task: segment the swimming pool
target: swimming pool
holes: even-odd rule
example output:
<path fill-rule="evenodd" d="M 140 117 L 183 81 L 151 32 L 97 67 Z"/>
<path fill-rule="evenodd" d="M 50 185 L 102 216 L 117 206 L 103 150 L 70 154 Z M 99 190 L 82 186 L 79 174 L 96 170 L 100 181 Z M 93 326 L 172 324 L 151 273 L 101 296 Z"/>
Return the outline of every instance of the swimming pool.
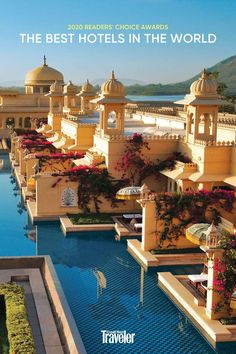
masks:
<path fill-rule="evenodd" d="M 155 272 L 145 273 L 127 252 L 125 243 L 116 242 L 112 232 L 104 232 L 71 234 L 66 238 L 61 232 L 59 223 L 38 223 L 37 228 L 37 244 L 27 237 L 27 232 L 31 227 L 28 221 L 26 212 L 21 208 L 20 197 L 9 169 L 0 172 L 0 190 L 2 198 L 0 200 L 0 233 L 1 241 L 0 256 L 49 254 L 52 259 L 86 348 L 88 354 L 124 353 L 151 354 L 210 354 L 215 352 L 195 329 L 187 319 L 172 303 L 158 287 Z M 126 331 L 135 335 L 133 344 L 102 344 L 102 330 L 109 331 Z M 175 267 L 171 270 L 177 273 L 192 272 L 194 268 L 182 269 Z M 220 352 L 229 354 L 234 352 L 228 349 Z"/>

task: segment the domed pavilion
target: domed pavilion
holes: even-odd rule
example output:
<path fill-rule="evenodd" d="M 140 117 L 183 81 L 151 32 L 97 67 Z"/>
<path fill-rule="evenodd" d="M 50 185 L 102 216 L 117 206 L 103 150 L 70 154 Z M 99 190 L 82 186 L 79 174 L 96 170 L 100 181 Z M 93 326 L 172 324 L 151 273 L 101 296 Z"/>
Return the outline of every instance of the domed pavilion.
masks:
<path fill-rule="evenodd" d="M 29 71 L 26 75 L 25 80 L 26 94 L 45 94 L 49 92 L 50 88 L 50 87 L 56 80 L 59 84 L 64 85 L 64 78 L 62 73 L 55 69 L 47 65 L 46 58 L 44 55 L 44 61 L 43 65 L 35 68 Z"/>

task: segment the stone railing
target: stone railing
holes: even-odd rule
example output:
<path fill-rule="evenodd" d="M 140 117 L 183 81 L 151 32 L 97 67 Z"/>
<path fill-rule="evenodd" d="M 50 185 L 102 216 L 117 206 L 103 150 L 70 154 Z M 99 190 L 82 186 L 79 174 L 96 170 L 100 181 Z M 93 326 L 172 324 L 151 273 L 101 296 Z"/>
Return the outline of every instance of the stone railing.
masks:
<path fill-rule="evenodd" d="M 236 118 L 234 117 L 219 117 L 218 120 L 219 123 L 228 124 L 229 124 L 232 125 L 230 124 L 236 125 Z"/>
<path fill-rule="evenodd" d="M 179 140 L 181 136 L 177 135 L 167 135 L 163 136 L 157 135 L 143 135 L 143 140 L 146 141 L 156 141 L 156 140 L 160 141 L 175 140 Z M 110 135 L 106 134 L 105 136 L 104 134 L 104 138 L 111 141 L 128 141 L 132 139 L 132 136 L 126 136 L 122 134 L 118 135 Z"/>
<path fill-rule="evenodd" d="M 185 163 L 181 161 L 176 160 L 176 168 L 182 168 L 184 170 L 188 170 L 188 171 L 190 170 L 195 171 L 197 166 L 194 162 L 186 163 Z"/>
<path fill-rule="evenodd" d="M 217 142 L 213 141 L 195 140 L 195 144 L 206 146 L 214 146 L 218 147 L 223 146 L 236 146 L 236 143 L 233 141 L 221 141 Z"/>
<path fill-rule="evenodd" d="M 154 109 L 140 110 L 140 109 L 135 112 L 135 114 L 147 116 L 149 115 L 153 116 L 157 116 L 161 114 L 166 115 L 172 116 L 176 116 L 176 111 L 170 108 L 169 110 L 167 107 L 163 107 L 163 108 Z"/>
<path fill-rule="evenodd" d="M 90 127 L 88 126 L 95 127 L 96 127 L 97 123 L 77 123 L 77 126 L 80 127 L 88 127 L 86 126 Z"/>
<path fill-rule="evenodd" d="M 179 120 L 186 122 L 186 112 L 180 109 L 175 108 L 161 107 L 148 107 L 144 109 L 140 107 L 137 108 L 134 113 L 141 116 L 148 116 L 148 115 L 154 118 L 159 117 L 157 116 L 163 115 L 163 118 L 167 118 L 168 120 L 168 116 L 172 116 L 176 118 L 173 118 Z M 222 113 L 219 113 L 218 118 L 218 123 L 219 127 L 224 127 L 228 128 L 233 127 L 236 125 L 236 115 L 234 114 L 228 114 L 224 116 Z"/>
<path fill-rule="evenodd" d="M 88 122 L 84 123 L 79 121 L 78 118 L 71 119 L 65 118 L 63 118 L 63 122 L 64 122 L 73 126 L 80 127 L 91 126 L 93 127 L 97 125 L 97 123 L 92 122 L 90 123 L 91 122 L 86 123 Z"/>

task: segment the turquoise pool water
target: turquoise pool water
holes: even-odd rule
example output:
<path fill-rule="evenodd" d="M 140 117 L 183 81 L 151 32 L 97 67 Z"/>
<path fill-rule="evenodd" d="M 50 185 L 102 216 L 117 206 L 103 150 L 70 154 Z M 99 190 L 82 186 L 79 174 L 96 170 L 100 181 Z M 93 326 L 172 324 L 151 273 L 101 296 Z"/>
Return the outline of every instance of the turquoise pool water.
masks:
<path fill-rule="evenodd" d="M 112 232 L 105 232 L 72 234 L 65 238 L 61 231 L 58 223 L 38 223 L 37 228 L 37 248 L 35 242 L 26 236 L 31 227 L 28 222 L 26 213 L 21 207 L 20 198 L 7 164 L 5 170 L 0 172 L 0 238 L 0 256 L 47 254 L 51 256 L 84 343 L 88 354 L 124 354 L 129 353 L 146 354 L 211 354 L 215 352 L 195 329 L 187 319 L 172 303 L 158 287 L 155 272 L 145 273 L 127 252 L 125 243 L 116 242 Z M 103 344 L 101 330 L 114 331 L 121 331 L 125 330 L 130 333 L 135 333 L 135 339 L 133 344 Z M 176 268 L 170 269 L 176 273 L 193 272 L 193 268 Z M 232 348 L 223 348 L 219 353 L 231 354 L 235 352 Z"/>

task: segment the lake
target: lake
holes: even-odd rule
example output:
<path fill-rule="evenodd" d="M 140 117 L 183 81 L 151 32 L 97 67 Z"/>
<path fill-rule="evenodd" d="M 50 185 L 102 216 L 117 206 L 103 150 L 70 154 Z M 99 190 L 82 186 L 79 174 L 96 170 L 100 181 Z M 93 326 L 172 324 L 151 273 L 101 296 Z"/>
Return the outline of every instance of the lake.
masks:
<path fill-rule="evenodd" d="M 127 98 L 134 101 L 145 101 L 175 101 L 183 99 L 185 95 L 161 95 L 151 96 L 133 95 L 127 95 Z"/>

